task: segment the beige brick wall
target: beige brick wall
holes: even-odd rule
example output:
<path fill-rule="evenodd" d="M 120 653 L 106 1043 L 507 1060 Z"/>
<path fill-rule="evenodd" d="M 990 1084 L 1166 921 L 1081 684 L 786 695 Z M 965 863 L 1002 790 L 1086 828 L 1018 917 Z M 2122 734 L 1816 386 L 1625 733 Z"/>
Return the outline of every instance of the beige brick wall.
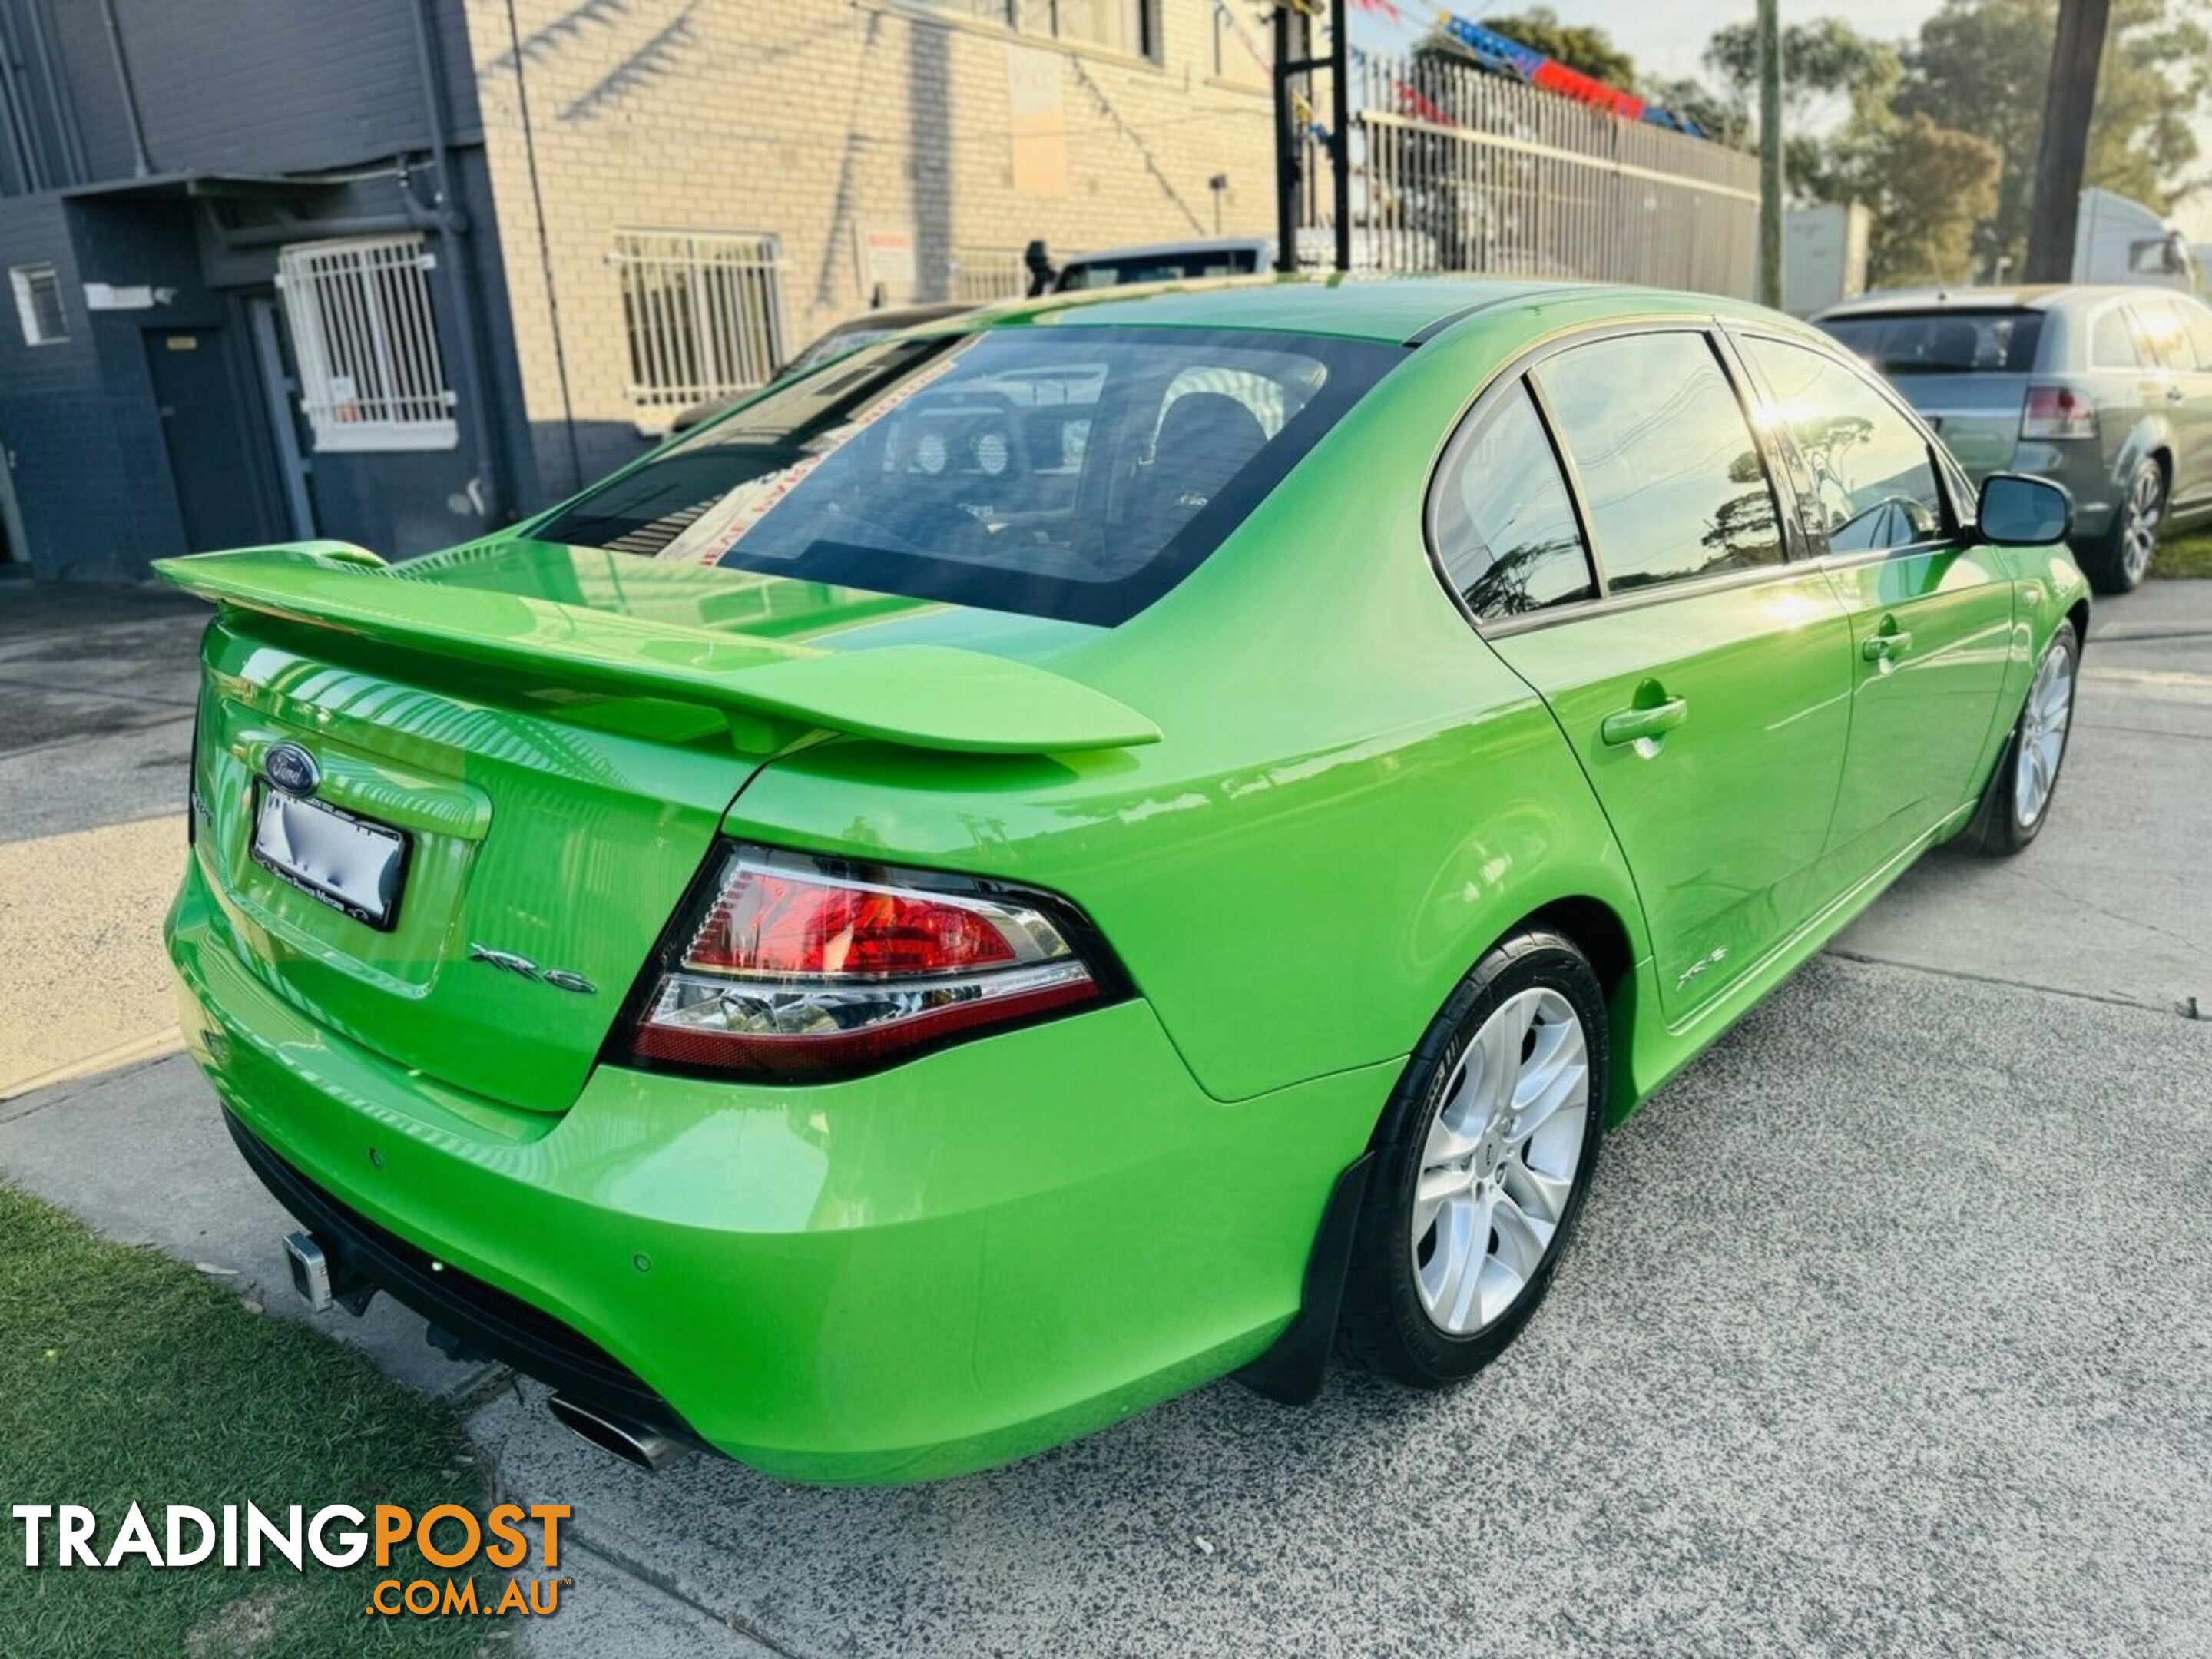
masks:
<path fill-rule="evenodd" d="M 633 422 L 618 270 L 606 259 L 617 229 L 769 232 L 781 238 L 786 350 L 866 307 L 859 239 L 868 229 L 909 234 L 916 254 L 917 298 L 950 295 L 949 261 L 958 249 L 1020 247 L 1042 235 L 1055 252 L 1216 232 L 1212 175 L 1226 173 L 1220 224 L 1229 234 L 1269 229 L 1273 145 L 1264 86 L 1233 40 L 1219 73 L 1212 0 L 1155 0 L 1160 49 L 1153 61 L 1063 46 L 976 22 L 952 21 L 904 0 L 514 0 L 517 52 L 506 0 L 465 0 L 527 409 L 533 423 L 562 419 L 552 317 L 556 304 L 572 409 L 578 423 Z M 1018 190 L 1010 58 L 1050 129 L 1054 94 L 1065 136 L 1064 169 L 1050 137 L 1024 140 Z"/>

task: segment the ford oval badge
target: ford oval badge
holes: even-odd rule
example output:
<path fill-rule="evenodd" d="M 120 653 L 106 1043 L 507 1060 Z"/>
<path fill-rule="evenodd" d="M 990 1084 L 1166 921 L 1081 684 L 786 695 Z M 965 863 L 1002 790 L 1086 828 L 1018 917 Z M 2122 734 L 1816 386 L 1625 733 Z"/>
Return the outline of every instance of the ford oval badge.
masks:
<path fill-rule="evenodd" d="M 284 742 L 272 746 L 264 757 L 263 770 L 270 785 L 284 793 L 299 799 L 313 795 L 320 783 L 320 769 L 315 760 L 306 750 L 295 743 Z"/>

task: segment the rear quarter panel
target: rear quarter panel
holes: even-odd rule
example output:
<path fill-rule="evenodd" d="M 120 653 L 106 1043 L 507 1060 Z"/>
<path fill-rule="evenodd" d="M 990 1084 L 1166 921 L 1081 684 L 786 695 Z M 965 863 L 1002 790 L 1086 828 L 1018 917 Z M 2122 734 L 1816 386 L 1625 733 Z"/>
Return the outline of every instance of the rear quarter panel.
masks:
<path fill-rule="evenodd" d="M 829 744 L 770 765 L 739 796 L 726 823 L 732 833 L 784 845 L 1000 876 L 1063 892 L 1090 913 L 1208 1093 L 1231 1101 L 1408 1052 L 1457 979 L 1514 922 L 1561 899 L 1593 897 L 1614 912 L 1635 960 L 1644 955 L 1642 923 L 1620 851 L 1548 710 L 1469 629 L 1431 571 L 1422 536 L 1422 496 L 1437 449 L 1494 366 L 1574 313 L 1567 305 L 1531 307 L 1412 352 L 1192 577 L 1148 612 L 1051 662 L 1149 715 L 1165 734 L 1158 744 L 1096 755 L 962 759 L 861 743 Z"/>

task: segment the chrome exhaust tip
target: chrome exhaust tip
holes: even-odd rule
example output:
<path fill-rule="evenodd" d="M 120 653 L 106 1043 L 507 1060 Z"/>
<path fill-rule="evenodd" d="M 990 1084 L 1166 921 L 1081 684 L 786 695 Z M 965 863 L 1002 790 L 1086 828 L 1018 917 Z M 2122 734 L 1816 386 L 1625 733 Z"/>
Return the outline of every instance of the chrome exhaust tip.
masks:
<path fill-rule="evenodd" d="M 660 1431 L 605 1413 L 556 1393 L 547 1404 L 553 1419 L 586 1442 L 651 1474 L 659 1470 L 689 1449 Z"/>
<path fill-rule="evenodd" d="M 319 1243 L 307 1231 L 295 1231 L 285 1237 L 283 1247 L 294 1290 L 312 1311 L 320 1314 L 328 1311 L 335 1304 L 330 1260 Z"/>

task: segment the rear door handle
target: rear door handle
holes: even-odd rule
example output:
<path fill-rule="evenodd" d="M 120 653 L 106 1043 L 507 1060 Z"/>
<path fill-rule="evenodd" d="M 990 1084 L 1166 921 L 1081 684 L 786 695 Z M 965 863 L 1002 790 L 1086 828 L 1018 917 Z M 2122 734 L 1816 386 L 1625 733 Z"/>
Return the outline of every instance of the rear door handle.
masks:
<path fill-rule="evenodd" d="M 1912 635 L 1909 630 L 1895 629 L 1870 635 L 1863 641 L 1861 649 L 1863 660 L 1878 663 L 1901 656 L 1909 649 Z"/>
<path fill-rule="evenodd" d="M 1658 737 L 1681 726 L 1687 718 L 1686 701 L 1676 696 L 1651 707 L 1625 709 L 1606 715 L 1601 725 L 1601 737 L 1605 744 L 1618 746 Z"/>
<path fill-rule="evenodd" d="M 2169 402 L 2179 403 L 2184 401 L 2187 395 L 2184 388 L 2178 386 L 2168 386 L 2165 395 Z"/>

